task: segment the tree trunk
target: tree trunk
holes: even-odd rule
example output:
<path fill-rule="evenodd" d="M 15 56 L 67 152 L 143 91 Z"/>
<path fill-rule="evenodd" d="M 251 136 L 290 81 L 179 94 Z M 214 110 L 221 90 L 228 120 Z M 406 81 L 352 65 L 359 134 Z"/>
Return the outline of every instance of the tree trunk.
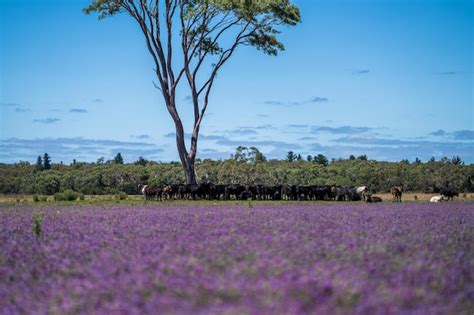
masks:
<path fill-rule="evenodd" d="M 195 170 L 194 161 L 190 161 L 189 158 L 187 162 L 184 166 L 183 164 L 185 174 L 186 182 L 186 184 L 196 184 L 196 177 Z"/>

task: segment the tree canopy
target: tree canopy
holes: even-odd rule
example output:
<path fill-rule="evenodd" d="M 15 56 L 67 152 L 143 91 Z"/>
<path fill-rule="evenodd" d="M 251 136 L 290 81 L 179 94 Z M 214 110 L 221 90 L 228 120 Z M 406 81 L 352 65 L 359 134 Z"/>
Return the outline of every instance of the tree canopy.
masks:
<path fill-rule="evenodd" d="M 184 168 L 187 182 L 195 183 L 194 163 L 196 156 L 200 126 L 208 105 L 210 93 L 219 70 L 234 53 L 239 45 L 252 46 L 269 55 L 277 55 L 285 46 L 276 38 L 280 31 L 279 27 L 296 25 L 301 20 L 299 9 L 288 0 L 94 0 L 83 11 L 88 14 L 95 11 L 100 19 L 120 13 L 128 13 L 137 23 L 145 38 L 147 48 L 154 61 L 155 71 L 159 83 L 154 85 L 161 91 L 166 107 L 174 122 L 176 130 L 176 140 L 179 157 Z M 193 106 L 194 119 L 190 147 L 186 146 L 182 121 L 176 106 L 176 89 L 184 77 L 187 83 Z M 173 39 L 177 37 L 179 45 Z"/>

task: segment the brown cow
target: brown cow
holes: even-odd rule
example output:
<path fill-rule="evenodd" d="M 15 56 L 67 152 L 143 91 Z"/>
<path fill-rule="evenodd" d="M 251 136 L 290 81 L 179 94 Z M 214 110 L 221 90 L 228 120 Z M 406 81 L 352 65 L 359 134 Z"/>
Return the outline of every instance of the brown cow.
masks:
<path fill-rule="evenodd" d="M 374 196 L 368 195 L 366 201 L 368 203 L 375 203 L 382 202 L 382 198 L 378 197 L 379 196 Z"/>
<path fill-rule="evenodd" d="M 393 186 L 391 189 L 391 193 L 393 197 L 393 201 L 398 202 L 402 202 L 402 200 L 403 186 Z"/>

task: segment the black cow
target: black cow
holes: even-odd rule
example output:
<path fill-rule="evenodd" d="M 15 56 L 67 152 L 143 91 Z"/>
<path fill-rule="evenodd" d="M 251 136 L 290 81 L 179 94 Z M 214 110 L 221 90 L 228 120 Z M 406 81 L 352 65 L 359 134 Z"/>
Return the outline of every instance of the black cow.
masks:
<path fill-rule="evenodd" d="M 242 192 L 246 191 L 246 187 L 241 185 L 233 184 L 225 187 L 225 191 L 224 198 L 226 200 L 230 200 L 232 195 L 233 196 L 235 197 L 238 201 Z"/>
<path fill-rule="evenodd" d="M 454 190 L 449 188 L 444 188 L 446 189 L 442 189 L 440 193 L 442 196 L 446 197 L 446 201 L 453 200 L 454 195 L 455 196 L 459 197 L 459 196 L 458 192 Z"/>

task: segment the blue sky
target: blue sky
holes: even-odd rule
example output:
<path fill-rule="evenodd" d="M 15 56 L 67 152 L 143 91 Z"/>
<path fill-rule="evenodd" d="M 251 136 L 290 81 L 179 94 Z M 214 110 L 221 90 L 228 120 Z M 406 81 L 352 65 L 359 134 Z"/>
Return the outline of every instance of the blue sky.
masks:
<path fill-rule="evenodd" d="M 303 155 L 322 153 L 332 158 L 366 154 L 372 159 L 396 161 L 405 158 L 410 159 L 460 155 L 465 162 L 474 163 L 473 2 L 469 0 L 298 0 L 303 22 L 295 27 L 284 29 L 280 37 L 287 49 L 277 57 L 269 57 L 249 47 L 242 47 L 222 70 L 213 89 L 207 114 L 202 125 L 198 158 L 228 158 L 238 145 L 257 146 L 270 158 L 283 158 L 287 151 L 292 150 Z M 173 137 L 174 126 L 158 91 L 153 86 L 152 62 L 138 28 L 127 15 L 122 15 L 99 21 L 92 15 L 84 15 L 80 10 L 89 3 L 85 0 L 0 0 L 0 162 L 34 161 L 36 156 L 48 151 L 54 162 L 71 160 L 94 161 L 103 155 L 107 160 L 120 151 L 127 162 L 140 156 L 161 161 L 178 160 Z M 192 125 L 187 90 L 181 89 L 178 98 L 186 129 L 190 133 Z"/>

